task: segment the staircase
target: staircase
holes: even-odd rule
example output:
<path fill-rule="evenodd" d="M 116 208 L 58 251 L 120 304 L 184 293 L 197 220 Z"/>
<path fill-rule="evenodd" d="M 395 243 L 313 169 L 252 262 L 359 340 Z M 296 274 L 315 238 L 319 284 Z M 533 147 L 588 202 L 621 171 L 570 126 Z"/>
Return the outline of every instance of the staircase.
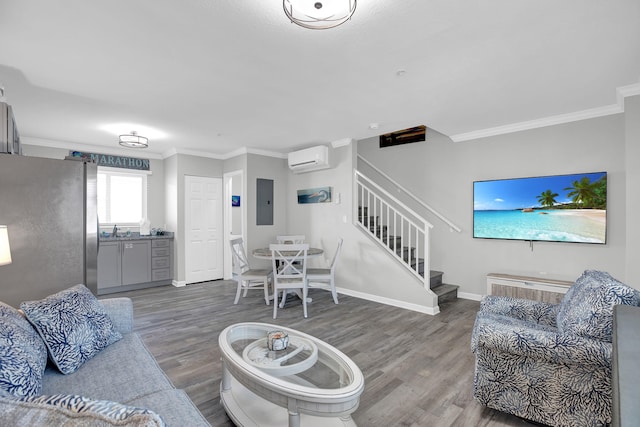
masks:
<path fill-rule="evenodd" d="M 381 221 L 378 215 L 369 216 L 369 207 L 358 206 L 358 223 L 374 237 L 376 241 L 380 242 L 395 254 L 397 259 L 413 272 L 424 279 L 425 263 L 425 258 L 416 258 L 416 246 L 403 246 L 403 241 L 407 239 L 402 236 L 389 234 L 390 224 L 393 228 L 399 221 L 387 222 Z M 443 283 L 442 278 L 444 273 L 440 271 L 430 270 L 428 286 L 437 296 L 437 304 L 456 299 L 459 286 Z"/>

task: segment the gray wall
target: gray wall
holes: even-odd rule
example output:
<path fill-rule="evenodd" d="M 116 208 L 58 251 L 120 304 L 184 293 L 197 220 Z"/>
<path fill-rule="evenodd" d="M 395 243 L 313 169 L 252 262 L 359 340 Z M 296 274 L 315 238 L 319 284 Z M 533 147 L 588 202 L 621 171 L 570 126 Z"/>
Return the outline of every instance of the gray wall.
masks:
<path fill-rule="evenodd" d="M 625 158 L 626 184 L 626 200 L 627 204 L 626 211 L 626 282 L 640 290 L 640 258 L 637 244 L 640 240 L 640 224 L 638 220 L 638 212 L 640 212 L 640 167 L 637 162 L 640 158 L 640 96 L 625 98 L 625 127 L 626 149 Z"/>
<path fill-rule="evenodd" d="M 184 175 L 222 177 L 223 172 L 241 170 L 245 171 L 243 206 L 247 216 L 247 250 L 268 245 L 276 234 L 304 232 L 312 245 L 324 247 L 327 256 L 313 261 L 317 265 L 329 263 L 338 237 L 346 238 L 337 279 L 338 286 L 355 295 L 368 295 L 380 300 L 401 301 L 408 305 L 425 303 L 426 297 L 417 282 L 383 253 L 353 225 L 352 186 L 352 169 L 357 151 L 415 193 L 463 229 L 461 234 L 453 232 L 431 215 L 427 218 L 435 224 L 431 249 L 432 268 L 444 271 L 446 282 L 461 285 L 460 296 L 474 298 L 485 293 L 485 275 L 490 272 L 528 274 L 573 280 L 586 268 L 601 269 L 640 289 L 640 255 L 634 245 L 640 236 L 640 225 L 634 220 L 640 210 L 640 168 L 636 165 L 640 154 L 640 96 L 626 97 L 624 113 L 605 117 L 458 143 L 429 129 L 426 142 L 379 149 L 376 137 L 350 146 L 331 149 L 332 169 L 296 175 L 289 171 L 285 159 L 249 154 L 238 156 L 225 161 L 179 154 L 163 160 L 151 159 L 153 173 L 150 177 L 149 214 L 153 226 L 162 224 L 176 233 L 175 262 L 176 280 L 184 280 L 183 242 L 180 231 L 184 225 Z M 570 244 L 535 242 L 532 252 L 527 242 L 472 239 L 472 182 L 476 180 L 601 171 L 609 172 L 608 241 L 606 245 Z M 256 226 L 256 178 L 274 179 L 274 226 Z M 296 190 L 330 185 L 335 195 L 340 192 L 341 204 L 298 205 Z M 68 150 L 27 145 L 25 155 L 62 158 Z"/>
<path fill-rule="evenodd" d="M 630 256 L 626 239 L 627 183 L 625 152 L 625 114 L 604 117 L 459 143 L 454 143 L 444 136 L 429 130 L 425 142 L 380 149 L 376 138 L 358 142 L 358 152 L 462 228 L 462 233 L 450 232 L 448 227 L 432 216 L 426 216 L 436 226 L 432 234 L 431 253 L 432 269 L 444 271 L 446 282 L 460 285 L 462 296 L 473 297 L 485 293 L 485 274 L 492 272 L 514 273 L 574 280 L 584 269 L 603 269 L 623 281 L 627 278 L 625 260 Z M 606 245 L 534 242 L 532 251 L 528 242 L 472 239 L 473 200 L 472 182 L 479 180 L 575 173 L 593 171 L 608 171 L 608 232 Z"/>
<path fill-rule="evenodd" d="M 179 221 L 178 214 L 178 155 L 174 155 L 164 159 L 165 183 L 165 205 L 164 209 L 166 221 L 167 230 L 174 231 L 174 251 L 173 262 L 174 280 L 176 280 L 179 261 L 177 245 L 177 240 L 181 234 L 178 230 Z"/>
<path fill-rule="evenodd" d="M 147 216 L 151 223 L 151 227 L 162 227 L 166 224 L 165 213 L 165 190 L 164 161 L 159 159 L 150 158 L 150 173 L 147 177 Z M 25 144 L 23 146 L 23 154 L 27 156 L 60 159 L 64 159 L 69 153 L 69 149 L 65 149 Z M 133 157 L 145 158 L 144 154 L 137 151 L 135 153 L 121 152 L 119 154 Z M 95 147 L 90 152 L 101 152 L 99 148 Z M 134 153 L 140 155 L 134 156 Z M 109 152 L 104 154 L 110 154 Z"/>
<path fill-rule="evenodd" d="M 222 179 L 223 171 L 223 160 L 182 154 L 177 154 L 164 160 L 167 178 L 165 179 L 166 203 L 165 203 L 168 226 L 175 232 L 174 241 L 174 280 L 180 283 L 185 282 L 185 261 L 184 257 L 185 249 L 184 235 L 185 217 L 185 208 L 184 204 L 185 192 L 185 175 L 218 178 Z"/>
<path fill-rule="evenodd" d="M 233 207 L 231 210 L 231 234 L 236 235 L 243 235 L 244 231 L 242 228 L 243 218 L 246 218 L 246 180 L 245 178 L 247 174 L 247 155 L 243 154 L 224 161 L 224 174 L 241 171 L 241 173 L 233 176 L 231 184 L 232 184 L 231 195 L 239 195 L 241 200 L 240 207 Z M 232 254 L 225 249 L 225 253 Z"/>
<path fill-rule="evenodd" d="M 424 290 L 421 282 L 414 278 L 398 263 L 391 258 L 353 224 L 353 170 L 355 159 L 355 145 L 330 149 L 331 169 L 299 174 L 288 173 L 288 193 L 289 219 L 286 232 L 293 234 L 305 234 L 311 246 L 323 248 L 325 252 L 323 258 L 313 258 L 310 262 L 311 266 L 329 266 L 337 245 L 338 238 L 344 238 L 343 248 L 336 271 L 336 285 L 342 292 L 382 302 L 420 310 L 425 306 L 432 306 L 431 296 Z M 326 186 L 332 187 L 333 202 L 317 204 L 297 204 L 297 190 Z M 340 203 L 336 202 L 339 193 Z"/>
<path fill-rule="evenodd" d="M 283 234 L 287 232 L 287 202 L 290 196 L 287 191 L 288 173 L 287 161 L 283 159 L 252 154 L 247 154 L 246 188 L 247 240 L 245 247 L 249 255 L 253 249 L 267 246 L 274 241 L 276 234 Z M 274 221 L 273 225 L 256 225 L 256 201 L 257 193 L 256 188 L 258 178 L 274 180 Z M 261 267 L 267 267 L 271 264 L 266 260 L 251 259 L 252 266 Z"/>

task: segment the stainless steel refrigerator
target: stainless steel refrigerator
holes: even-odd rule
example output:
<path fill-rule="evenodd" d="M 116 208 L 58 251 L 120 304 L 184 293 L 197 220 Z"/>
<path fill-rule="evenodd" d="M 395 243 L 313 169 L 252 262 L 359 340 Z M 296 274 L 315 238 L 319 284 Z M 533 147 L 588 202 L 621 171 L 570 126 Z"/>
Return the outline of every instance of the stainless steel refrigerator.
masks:
<path fill-rule="evenodd" d="M 97 237 L 98 230 L 97 207 L 97 165 L 79 161 L 51 159 L 4 154 L 0 154 L 0 224 L 7 225 L 13 263 L 0 267 L 0 300 L 15 307 L 25 300 L 38 299 L 79 283 L 83 283 L 96 294 L 97 290 Z"/>

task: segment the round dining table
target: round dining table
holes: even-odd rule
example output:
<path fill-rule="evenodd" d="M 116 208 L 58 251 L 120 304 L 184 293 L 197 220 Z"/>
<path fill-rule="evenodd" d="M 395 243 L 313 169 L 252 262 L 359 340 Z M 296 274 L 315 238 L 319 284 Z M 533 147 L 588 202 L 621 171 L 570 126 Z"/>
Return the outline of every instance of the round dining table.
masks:
<path fill-rule="evenodd" d="M 261 248 L 255 249 L 252 253 L 254 257 L 261 259 L 272 259 L 272 251 L 267 247 L 265 248 Z M 323 249 L 319 248 L 314 248 L 310 247 L 307 252 L 307 258 L 319 256 L 324 253 Z M 283 256 L 291 255 L 291 257 L 295 257 L 298 253 L 298 251 L 280 251 Z M 302 300 L 302 293 L 297 289 L 293 292 Z M 307 296 L 307 302 L 312 302 L 312 298 Z"/>
<path fill-rule="evenodd" d="M 271 259 L 272 255 L 272 251 L 267 247 L 265 248 L 261 248 L 255 249 L 252 253 L 254 257 L 261 259 Z M 307 258 L 318 256 L 323 254 L 323 249 L 310 247 L 307 252 Z M 293 257 L 297 255 L 299 251 L 290 251 L 290 255 Z M 281 254 L 287 256 L 289 252 L 285 251 L 282 251 Z"/>

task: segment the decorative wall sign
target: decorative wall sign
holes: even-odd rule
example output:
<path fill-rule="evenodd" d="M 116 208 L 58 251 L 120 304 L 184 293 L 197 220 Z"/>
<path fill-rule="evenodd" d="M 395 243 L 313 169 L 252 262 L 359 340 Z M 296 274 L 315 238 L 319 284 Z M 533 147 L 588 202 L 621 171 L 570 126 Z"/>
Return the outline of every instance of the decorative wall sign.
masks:
<path fill-rule="evenodd" d="M 231 198 L 232 207 L 239 207 L 240 205 L 240 196 L 238 195 L 232 195 Z"/>
<path fill-rule="evenodd" d="M 298 200 L 298 204 L 325 203 L 331 203 L 331 187 L 321 187 L 319 188 L 308 189 L 298 190 L 297 192 Z"/>
<path fill-rule="evenodd" d="M 77 151 L 70 151 L 69 155 L 73 157 L 78 157 L 92 160 L 99 166 L 141 170 L 150 170 L 150 164 L 149 159 L 144 159 L 132 157 L 108 155 L 96 153 L 89 153 Z"/>
<path fill-rule="evenodd" d="M 380 135 L 379 139 L 381 148 L 415 142 L 426 141 L 426 126 L 422 125 L 416 127 L 404 129 L 399 131 L 388 133 L 389 134 Z"/>

